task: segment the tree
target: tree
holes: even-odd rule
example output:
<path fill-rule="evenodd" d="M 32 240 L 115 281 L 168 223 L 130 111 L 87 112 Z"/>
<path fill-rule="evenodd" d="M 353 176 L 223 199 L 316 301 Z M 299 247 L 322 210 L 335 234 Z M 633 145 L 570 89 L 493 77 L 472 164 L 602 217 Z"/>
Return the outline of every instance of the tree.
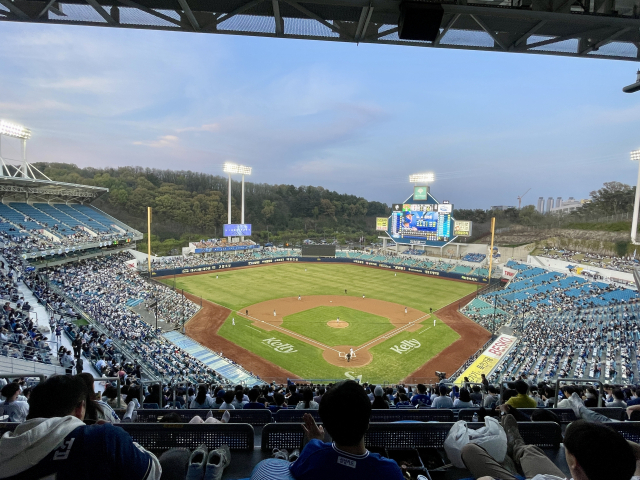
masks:
<path fill-rule="evenodd" d="M 590 192 L 591 201 L 590 210 L 596 210 L 603 215 L 613 215 L 630 211 L 633 207 L 635 191 L 635 188 L 620 182 L 613 181 L 604 183 L 602 188 L 596 191 Z"/>
<path fill-rule="evenodd" d="M 268 222 L 269 218 L 274 214 L 275 210 L 275 203 L 269 200 L 264 200 L 262 203 L 262 207 L 263 207 L 261 212 L 264 217 L 266 222 Z"/>

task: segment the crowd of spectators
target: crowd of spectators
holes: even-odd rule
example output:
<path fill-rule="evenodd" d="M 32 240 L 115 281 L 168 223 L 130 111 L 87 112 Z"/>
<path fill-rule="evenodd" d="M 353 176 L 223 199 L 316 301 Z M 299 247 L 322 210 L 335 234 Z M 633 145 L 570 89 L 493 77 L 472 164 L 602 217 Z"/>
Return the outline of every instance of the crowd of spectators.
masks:
<path fill-rule="evenodd" d="M 201 240 L 195 243 L 195 248 L 205 248 L 237 246 L 252 246 L 257 244 L 251 240 L 245 240 L 232 243 L 227 242 L 226 237 L 221 239 L 213 239 Z"/>
<path fill-rule="evenodd" d="M 164 257 L 155 257 L 152 261 L 152 269 L 155 271 L 164 269 L 194 267 L 209 265 L 227 264 L 233 262 L 250 261 L 287 256 L 289 257 L 300 256 L 300 250 L 288 249 L 253 249 L 251 250 L 215 253 L 195 254 L 191 254 L 186 256 Z"/>
<path fill-rule="evenodd" d="M 629 273 L 633 272 L 634 267 L 638 267 L 640 263 L 635 257 L 629 255 L 622 257 L 618 257 L 610 255 L 587 253 L 565 249 L 560 251 L 546 246 L 540 256 L 588 265 L 601 268 Z"/>

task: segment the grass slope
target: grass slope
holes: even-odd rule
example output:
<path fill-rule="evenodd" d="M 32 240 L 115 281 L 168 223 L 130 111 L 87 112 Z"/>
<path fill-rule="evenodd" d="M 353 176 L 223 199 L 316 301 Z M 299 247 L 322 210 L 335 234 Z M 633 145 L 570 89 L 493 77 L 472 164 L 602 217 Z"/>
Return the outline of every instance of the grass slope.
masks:
<path fill-rule="evenodd" d="M 328 346 L 349 345 L 361 345 L 393 329 L 393 325 L 387 318 L 344 307 L 331 307 L 321 306 L 284 317 L 282 327 L 323 343 Z M 348 328 L 338 328 L 330 327 L 327 322 L 339 318 L 343 322 L 348 322 Z"/>

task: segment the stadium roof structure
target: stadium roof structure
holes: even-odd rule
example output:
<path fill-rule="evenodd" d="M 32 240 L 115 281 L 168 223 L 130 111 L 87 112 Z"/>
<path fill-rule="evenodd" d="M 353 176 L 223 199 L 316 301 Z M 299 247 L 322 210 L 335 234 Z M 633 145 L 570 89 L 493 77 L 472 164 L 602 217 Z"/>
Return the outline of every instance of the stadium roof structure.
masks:
<path fill-rule="evenodd" d="M 36 198 L 48 201 L 72 201 L 76 202 L 91 201 L 103 194 L 109 192 L 108 188 L 60 182 L 42 179 L 5 176 L 0 176 L 0 196 L 3 200 L 7 199 L 24 201 Z"/>
<path fill-rule="evenodd" d="M 530 53 L 636 61 L 640 60 L 639 0 L 496 0 L 447 0 L 443 2 L 409 2 L 415 4 L 434 6 L 443 13 L 433 26 L 434 40 L 411 40 L 401 29 L 409 21 L 422 28 L 422 16 L 404 10 L 404 20 L 400 26 L 401 0 L 395 0 L 68 0 L 0 0 L 0 20 L 194 32 L 321 40 L 360 43 L 373 43 L 520 53 Z"/>

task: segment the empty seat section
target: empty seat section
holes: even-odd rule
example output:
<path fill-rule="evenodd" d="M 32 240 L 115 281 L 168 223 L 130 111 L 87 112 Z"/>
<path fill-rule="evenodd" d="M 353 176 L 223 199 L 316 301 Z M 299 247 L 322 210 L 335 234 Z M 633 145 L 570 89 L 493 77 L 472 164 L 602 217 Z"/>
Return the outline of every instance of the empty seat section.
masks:
<path fill-rule="evenodd" d="M 90 218 L 90 217 L 79 211 L 65 204 L 54 204 L 53 206 L 57 209 L 83 223 L 93 230 L 97 232 L 108 232 L 111 230 L 108 226 Z"/>
<path fill-rule="evenodd" d="M 128 231 L 129 227 L 122 223 L 116 220 L 108 218 L 103 214 L 97 210 L 89 206 L 78 204 L 73 204 L 75 205 L 70 205 L 70 207 L 86 215 L 90 218 L 106 226 L 111 228 L 112 225 L 116 225 L 123 229 Z"/>
<path fill-rule="evenodd" d="M 60 224 L 61 223 L 65 224 L 71 227 L 75 227 L 79 226 L 83 227 L 87 226 L 83 223 L 50 205 L 45 203 L 34 203 L 34 207 L 40 210 L 56 220 L 56 223 Z"/>
<path fill-rule="evenodd" d="M 0 204 L 0 216 L 15 224 L 23 227 L 30 230 L 33 229 L 42 229 L 43 227 L 37 223 L 32 221 L 25 221 L 25 214 L 19 211 L 17 211 L 12 207 L 19 204 L 14 203 L 9 206 L 4 204 Z M 33 219 L 38 220 L 37 218 L 33 217 Z"/>

